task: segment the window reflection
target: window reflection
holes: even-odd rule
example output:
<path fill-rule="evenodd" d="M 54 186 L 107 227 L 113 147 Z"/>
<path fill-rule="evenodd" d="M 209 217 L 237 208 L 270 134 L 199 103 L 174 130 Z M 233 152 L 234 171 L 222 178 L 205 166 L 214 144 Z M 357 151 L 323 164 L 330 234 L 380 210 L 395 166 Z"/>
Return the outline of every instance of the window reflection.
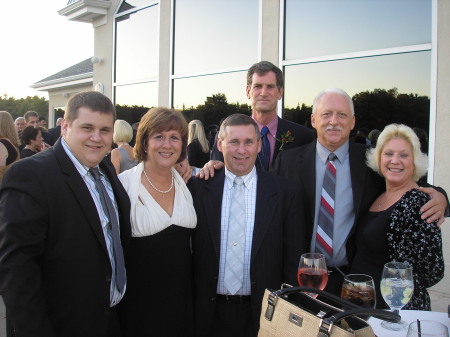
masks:
<path fill-rule="evenodd" d="M 158 6 L 153 6 L 126 16 L 129 19 L 123 20 L 117 19 L 116 28 L 116 64 L 115 81 L 119 83 L 151 79 L 157 77 L 158 55 L 158 25 Z"/>
<path fill-rule="evenodd" d="M 115 104 L 121 105 L 136 106 L 143 106 L 148 108 L 152 107 L 157 106 L 158 87 L 156 82 L 152 82 L 148 83 L 143 83 L 130 85 L 118 86 L 115 87 Z"/>
<path fill-rule="evenodd" d="M 254 63 L 258 56 L 258 0 L 232 0 L 222 1 L 200 0 L 181 0 L 175 2 L 174 49 L 174 74 L 189 73 L 240 66 Z"/>
<path fill-rule="evenodd" d="M 247 71 L 241 71 L 232 73 L 177 79 L 173 81 L 173 106 L 177 109 L 181 109 L 195 107 L 200 104 L 204 104 L 208 96 L 216 95 L 220 93 L 225 95 L 228 103 L 237 103 L 244 104 L 249 103 L 246 94 L 246 75 Z"/>
<path fill-rule="evenodd" d="M 379 0 L 375 1 L 365 0 L 342 0 L 338 1 L 330 0 L 319 1 L 315 0 L 286 0 L 285 15 L 285 59 L 290 60 L 300 58 L 386 48 L 427 43 L 431 43 L 431 0 Z"/>
<path fill-rule="evenodd" d="M 294 107 L 300 104 L 312 105 L 312 101 L 317 93 L 325 88 L 336 87 L 342 88 L 351 96 L 359 92 L 376 88 L 389 89 L 396 87 L 398 91 L 430 96 L 430 83 L 431 51 L 422 52 L 345 60 L 337 61 L 323 62 L 285 67 L 285 84 L 284 107 Z"/>
<path fill-rule="evenodd" d="M 431 51 L 344 60 L 289 66 L 285 67 L 284 117 L 302 124 L 309 120 L 313 100 L 319 91 L 327 88 L 336 87 L 342 88 L 351 96 L 363 97 L 365 101 L 355 100 L 355 111 L 357 119 L 357 127 L 363 127 L 371 129 L 375 127 L 381 129 L 387 124 L 395 122 L 408 124 L 412 127 L 416 126 L 428 130 L 429 112 Z M 372 98 L 373 102 L 369 104 Z"/>

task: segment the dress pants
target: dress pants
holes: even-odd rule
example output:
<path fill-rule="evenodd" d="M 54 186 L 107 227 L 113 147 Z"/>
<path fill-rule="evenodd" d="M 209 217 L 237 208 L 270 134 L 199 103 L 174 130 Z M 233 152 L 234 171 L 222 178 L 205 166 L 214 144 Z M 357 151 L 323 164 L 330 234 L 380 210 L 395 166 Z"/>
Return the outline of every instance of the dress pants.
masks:
<path fill-rule="evenodd" d="M 257 331 L 255 331 L 255 325 L 252 318 L 251 301 L 240 303 L 228 303 L 226 300 L 217 298 L 215 311 L 209 335 L 211 337 L 257 337 Z"/>

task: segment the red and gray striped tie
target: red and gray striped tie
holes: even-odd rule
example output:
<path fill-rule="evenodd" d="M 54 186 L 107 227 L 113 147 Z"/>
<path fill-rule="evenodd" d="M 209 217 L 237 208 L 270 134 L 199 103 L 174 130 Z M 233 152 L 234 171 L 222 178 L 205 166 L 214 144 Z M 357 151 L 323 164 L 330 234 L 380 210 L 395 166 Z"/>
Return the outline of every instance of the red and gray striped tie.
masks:
<path fill-rule="evenodd" d="M 318 219 L 318 224 L 316 234 L 316 251 L 322 253 L 328 259 L 333 256 L 333 230 L 334 220 L 335 198 L 336 174 L 336 168 L 333 161 L 337 158 L 334 153 L 330 153 L 329 155 L 324 177 Z"/>

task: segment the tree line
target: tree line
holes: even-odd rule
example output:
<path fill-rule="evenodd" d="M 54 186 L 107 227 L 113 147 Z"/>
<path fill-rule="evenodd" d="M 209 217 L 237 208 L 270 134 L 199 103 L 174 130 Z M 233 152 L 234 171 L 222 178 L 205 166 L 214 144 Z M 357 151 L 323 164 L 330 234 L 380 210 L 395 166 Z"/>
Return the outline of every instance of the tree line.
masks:
<path fill-rule="evenodd" d="M 377 129 L 382 130 L 384 126 L 393 123 L 402 123 L 412 127 L 416 127 L 425 130 L 429 130 L 429 117 L 430 101 L 429 97 L 415 94 L 398 93 L 397 87 L 388 90 L 382 89 L 375 89 L 371 91 L 365 91 L 355 94 L 353 98 L 356 120 L 355 130 L 364 128 L 368 130 Z M 188 122 L 195 119 L 201 120 L 205 127 L 213 125 L 220 125 L 221 120 L 234 113 L 252 114 L 250 104 L 228 103 L 226 95 L 220 92 L 207 97 L 203 104 L 188 108 L 183 106 L 181 111 Z M 48 117 L 48 111 L 49 103 L 45 98 L 36 96 L 16 99 L 5 94 L 0 97 L 0 110 L 5 110 L 11 113 L 14 118 L 21 116 L 28 110 L 36 111 L 42 117 Z M 303 125 L 309 126 L 312 107 L 303 103 L 293 107 L 285 107 L 283 113 L 284 118 Z M 126 120 L 131 124 L 138 122 L 143 115 L 148 111 L 149 107 L 139 106 L 116 105 L 117 118 Z M 57 117 L 63 114 L 62 110 L 57 112 Z"/>

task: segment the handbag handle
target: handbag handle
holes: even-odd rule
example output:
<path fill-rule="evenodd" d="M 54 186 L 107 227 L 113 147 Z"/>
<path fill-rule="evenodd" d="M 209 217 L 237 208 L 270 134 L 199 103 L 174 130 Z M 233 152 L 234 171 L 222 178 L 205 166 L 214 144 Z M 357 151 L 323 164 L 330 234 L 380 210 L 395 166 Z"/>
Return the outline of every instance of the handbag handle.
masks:
<path fill-rule="evenodd" d="M 330 293 L 320 290 L 316 288 L 298 286 L 294 287 L 290 286 L 289 287 L 283 288 L 279 290 L 274 292 L 274 295 L 281 297 L 288 295 L 292 293 L 305 292 L 317 294 L 324 298 L 331 300 L 345 309 L 360 309 L 361 307 L 355 304 Z"/>
<path fill-rule="evenodd" d="M 396 314 L 392 312 L 379 309 L 364 308 L 357 305 L 332 294 L 315 288 L 307 287 L 287 287 L 273 293 L 275 296 L 282 297 L 289 294 L 299 292 L 305 292 L 318 294 L 324 298 L 334 301 L 345 309 L 350 309 L 338 313 L 324 320 L 328 324 L 333 324 L 345 318 L 352 316 L 364 315 L 368 315 L 384 320 L 392 322 L 399 322 L 401 319 L 400 315 Z"/>

